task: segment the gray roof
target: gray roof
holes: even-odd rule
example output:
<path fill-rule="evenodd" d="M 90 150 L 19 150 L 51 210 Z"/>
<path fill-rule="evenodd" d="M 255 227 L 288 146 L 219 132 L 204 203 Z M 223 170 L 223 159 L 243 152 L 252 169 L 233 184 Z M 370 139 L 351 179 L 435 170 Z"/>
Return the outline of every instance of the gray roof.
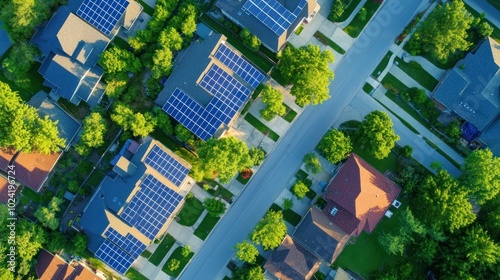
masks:
<path fill-rule="evenodd" d="M 219 42 L 223 37 L 222 35 L 214 33 L 204 40 L 193 42 L 188 49 L 179 53 L 174 62 L 174 68 L 171 74 L 165 83 L 163 89 L 155 101 L 158 105 L 163 106 L 175 88 L 179 88 L 192 97 L 202 105 L 205 106 L 209 103 L 213 96 L 207 92 L 198 85 L 197 81 L 199 78 L 205 71 L 211 60 L 210 55 Z"/>
<path fill-rule="evenodd" d="M 306 6 L 299 14 L 296 19 L 286 31 L 282 34 L 278 35 L 270 29 L 254 16 L 243 11 L 242 8 L 247 1 L 241 0 L 217 0 L 216 5 L 223 13 L 240 26 L 248 28 L 252 34 L 258 37 L 262 42 L 266 46 L 272 50 L 277 52 L 283 48 L 288 38 L 293 32 L 298 25 L 302 22 L 304 18 L 307 18 L 318 5 L 315 0 L 308 0 Z M 278 2 L 292 13 L 299 4 L 300 0 L 275 0 Z"/>
<path fill-rule="evenodd" d="M 500 112 L 500 45 L 490 38 L 487 38 L 474 53 L 470 53 L 450 71 L 447 74 L 433 94 L 434 98 L 446 107 L 447 112 L 453 111 L 480 130 L 483 130 L 496 119 Z"/>
<path fill-rule="evenodd" d="M 480 135 L 479 140 L 489 147 L 495 156 L 500 157 L 500 117 L 499 117 Z"/>
<path fill-rule="evenodd" d="M 57 125 L 60 137 L 66 140 L 65 144 L 67 148 L 71 143 L 77 134 L 80 129 L 81 125 L 72 117 L 61 108 L 57 103 L 52 100 L 48 98 L 46 92 L 40 91 L 31 98 L 28 104 L 38 109 L 39 114 L 43 117 L 47 116 L 53 121 L 57 121 Z"/>
<path fill-rule="evenodd" d="M 313 207 L 305 216 L 293 234 L 294 240 L 298 242 L 325 262 L 332 264 L 336 258 L 340 253 L 350 237 L 350 236 L 332 223 L 325 214 L 318 209 Z"/>

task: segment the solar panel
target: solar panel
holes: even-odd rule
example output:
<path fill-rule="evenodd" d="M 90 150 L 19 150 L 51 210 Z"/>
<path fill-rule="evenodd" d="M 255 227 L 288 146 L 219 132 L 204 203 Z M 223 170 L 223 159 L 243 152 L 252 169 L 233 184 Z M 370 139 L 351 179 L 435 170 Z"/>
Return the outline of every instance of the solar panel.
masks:
<path fill-rule="evenodd" d="M 111 240 L 106 239 L 101 245 L 96 252 L 95 256 L 107 264 L 115 270 L 121 274 L 124 275 L 130 267 L 134 261 L 134 258 L 127 254 L 121 249 L 110 241 Z"/>
<path fill-rule="evenodd" d="M 242 9 L 246 11 L 254 16 L 265 25 L 280 37 L 286 29 L 287 30 L 296 19 L 305 6 L 307 0 L 302 0 L 295 9 L 293 13 L 291 12 L 278 2 L 275 0 L 247 0 L 247 2 L 243 5 Z"/>
<path fill-rule="evenodd" d="M 144 162 L 156 170 L 177 186 L 181 186 L 180 185 L 187 175 L 190 169 L 188 169 L 165 151 L 159 147 L 155 145 L 148 154 Z"/>
<path fill-rule="evenodd" d="M 139 240 L 129 233 L 125 236 L 123 236 L 111 227 L 105 232 L 104 236 L 109 240 L 119 247 L 133 258 L 135 259 L 145 250 L 147 246 L 141 242 Z"/>
<path fill-rule="evenodd" d="M 166 186 L 150 174 L 148 174 L 145 179 L 141 182 L 140 189 L 134 196 L 120 216 L 127 222 L 136 228 L 147 237 L 151 239 L 155 238 L 161 228 L 165 223 L 168 218 L 173 212 L 182 199 L 182 196 Z"/>
<path fill-rule="evenodd" d="M 129 4 L 128 0 L 84 0 L 77 11 L 76 14 L 88 22 L 92 25 L 97 29 L 106 35 L 109 35 L 116 25 L 124 13 L 126 8 Z"/>
<path fill-rule="evenodd" d="M 225 45 L 221 44 L 218 49 L 214 56 L 216 58 L 224 64 L 233 71 L 253 88 L 255 88 L 261 83 L 264 78 L 264 75 L 243 58 L 236 53 L 231 49 Z"/>

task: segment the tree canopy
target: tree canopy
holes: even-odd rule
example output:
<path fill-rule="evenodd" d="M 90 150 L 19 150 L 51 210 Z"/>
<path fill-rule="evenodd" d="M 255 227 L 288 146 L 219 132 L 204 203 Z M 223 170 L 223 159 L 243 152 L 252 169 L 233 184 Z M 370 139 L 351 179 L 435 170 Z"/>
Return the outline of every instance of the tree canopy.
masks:
<path fill-rule="evenodd" d="M 256 258 L 259 254 L 258 249 L 251 243 L 247 241 L 243 241 L 235 245 L 234 249 L 237 250 L 236 253 L 236 257 L 240 260 L 251 264 L 255 263 L 256 259 Z"/>
<path fill-rule="evenodd" d="M 420 52 L 427 53 L 433 53 L 441 60 L 446 61 L 451 54 L 458 50 L 467 51 L 472 44 L 468 39 L 468 32 L 474 19 L 472 15 L 466 11 L 463 1 L 452 1 L 441 6 L 436 7 L 421 25 L 416 30 L 409 43 L 415 54 Z"/>
<path fill-rule="evenodd" d="M 205 142 L 200 144 L 198 149 L 197 149 L 199 157 L 201 170 L 206 178 L 211 178 L 218 177 L 223 182 L 228 182 L 238 172 L 251 165 L 251 161 L 248 153 L 248 149 L 245 143 L 233 137 L 225 137 L 227 138 L 213 139 L 209 139 Z"/>
<path fill-rule="evenodd" d="M 301 180 L 297 180 L 295 184 L 293 185 L 291 190 L 293 194 L 294 194 L 298 197 L 297 198 L 301 199 L 306 196 L 306 195 L 309 191 L 309 189 L 305 183 Z"/>
<path fill-rule="evenodd" d="M 105 144 L 104 138 L 107 132 L 108 127 L 107 124 L 106 119 L 104 119 L 101 113 L 97 112 L 93 112 L 83 120 L 83 130 L 81 138 L 75 149 L 80 155 L 85 155 L 93 148 L 98 148 Z"/>
<path fill-rule="evenodd" d="M 57 123 L 50 120 L 47 115 L 42 119 L 35 108 L 22 102 L 17 92 L 13 92 L 7 84 L 0 82 L 0 136 L 0 147 L 11 148 L 16 151 L 21 150 L 28 152 L 36 151 L 41 153 L 48 154 L 58 151 L 65 145 L 65 140 L 59 137 Z"/>
<path fill-rule="evenodd" d="M 53 230 L 56 230 L 59 226 L 59 220 L 56 216 L 60 210 L 60 206 L 64 201 L 64 200 L 57 197 L 53 197 L 51 201 L 49 203 L 47 207 L 42 206 L 38 208 L 34 214 L 35 217 L 40 221 L 42 225 Z"/>
<path fill-rule="evenodd" d="M 318 46 L 310 45 L 297 48 L 290 46 L 283 50 L 280 56 L 280 60 L 277 67 L 287 84 L 294 84 L 290 92 L 296 99 L 296 103 L 301 106 L 312 104 L 315 105 L 320 104 L 327 100 L 330 96 L 329 91 L 330 80 L 333 80 L 334 76 L 333 72 L 329 68 L 329 63 L 333 63 L 334 57 L 330 50 L 322 51 Z"/>
<path fill-rule="evenodd" d="M 319 160 L 319 159 L 315 153 L 309 153 L 304 156 L 304 160 L 306 171 L 313 172 L 311 173 L 315 174 L 319 173 L 322 169 L 322 166 L 320 161 Z"/>
<path fill-rule="evenodd" d="M 215 198 L 207 198 L 203 201 L 203 205 L 206 209 L 209 215 L 213 217 L 220 217 L 226 210 L 226 204 L 219 199 Z"/>
<path fill-rule="evenodd" d="M 366 115 L 358 130 L 358 141 L 362 148 L 378 159 L 384 159 L 389 155 L 396 142 L 400 139 L 398 135 L 395 134 L 392 121 L 386 112 L 375 110 Z"/>
<path fill-rule="evenodd" d="M 151 113 L 147 112 L 143 114 L 139 112 L 134 113 L 131 108 L 124 104 L 120 103 L 115 106 L 110 118 L 119 125 L 123 127 L 127 131 L 131 131 L 134 137 L 144 137 L 153 131 L 156 124 L 156 120 Z"/>
<path fill-rule="evenodd" d="M 332 129 L 327 132 L 322 138 L 319 143 L 317 147 L 321 155 L 331 162 L 335 164 L 339 162 L 344 159 L 352 152 L 353 148 L 350 138 L 341 131 L 336 129 Z"/>
<path fill-rule="evenodd" d="M 177 139 L 182 142 L 187 143 L 188 143 L 194 140 L 194 136 L 192 132 L 181 124 L 180 123 L 175 126 L 175 134 Z"/>
<path fill-rule="evenodd" d="M 270 122 L 276 115 L 283 116 L 286 112 L 286 108 L 283 104 L 283 97 L 282 93 L 278 90 L 273 88 L 269 85 L 265 85 L 261 93 L 262 102 L 267 106 L 260 110 L 261 117 Z"/>
<path fill-rule="evenodd" d="M 255 265 L 257 266 L 239 268 L 233 273 L 232 278 L 234 280 L 263 280 L 265 279 L 263 270 L 262 270 L 261 266 Z"/>
<path fill-rule="evenodd" d="M 272 250 L 280 245 L 287 232 L 287 228 L 281 211 L 275 211 L 271 210 L 259 221 L 254 230 L 251 234 L 251 241 L 258 245 L 262 245 L 265 250 Z"/>
<path fill-rule="evenodd" d="M 461 169 L 463 173 L 461 174 L 460 179 L 466 188 L 476 199 L 479 204 L 484 204 L 486 201 L 491 199 L 500 193 L 500 158 L 494 156 L 490 149 L 485 149 L 483 150 L 476 150 L 467 156 Z"/>
<path fill-rule="evenodd" d="M 261 43 L 260 39 L 256 36 L 251 34 L 248 28 L 243 28 L 240 32 L 240 34 L 239 34 L 242 39 L 244 44 L 248 46 L 251 50 L 256 51 L 258 51 L 261 44 Z"/>
<path fill-rule="evenodd" d="M 111 47 L 103 52 L 100 56 L 99 63 L 103 69 L 107 74 L 113 74 L 121 72 L 130 72 L 135 73 L 139 72 L 142 68 L 142 64 L 139 58 L 136 57 L 132 52 L 116 47 Z"/>
<path fill-rule="evenodd" d="M 157 106 L 153 108 L 153 115 L 155 116 L 157 123 L 157 128 L 158 128 L 162 130 L 168 134 L 173 134 L 173 129 L 172 124 L 170 118 L 161 108 Z"/>
<path fill-rule="evenodd" d="M 266 156 L 266 154 L 264 150 L 261 148 L 253 147 L 249 149 L 249 155 L 251 163 L 251 165 L 256 166 L 257 166 L 261 165 L 264 160 Z"/>
<path fill-rule="evenodd" d="M 6 56 L 2 62 L 2 67 L 6 78 L 14 83 L 17 87 L 22 88 L 29 88 L 30 84 L 28 72 L 35 62 L 35 58 L 40 54 L 36 47 L 26 42 L 21 42 L 14 45 L 8 53 L 7 58 Z"/>

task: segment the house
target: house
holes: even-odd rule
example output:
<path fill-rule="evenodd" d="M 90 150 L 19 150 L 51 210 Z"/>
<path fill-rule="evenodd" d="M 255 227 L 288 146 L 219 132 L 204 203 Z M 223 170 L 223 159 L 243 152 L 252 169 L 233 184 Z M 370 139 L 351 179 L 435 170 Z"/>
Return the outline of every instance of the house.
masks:
<path fill-rule="evenodd" d="M 500 124 L 498 120 L 500 115 L 500 45 L 491 38 L 486 38 L 474 52 L 468 53 L 464 59 L 460 61 L 450 70 L 446 74 L 432 94 L 433 99 L 442 113 L 439 119 L 445 123 L 450 120 L 457 118 L 465 121 L 462 125 L 462 137 L 469 142 L 476 141 L 485 146 L 489 146 L 496 155 L 500 155 L 500 146 L 497 140 L 500 133 Z"/>
<path fill-rule="evenodd" d="M 306 248 L 316 256 L 323 262 L 331 265 L 341 252 L 351 236 L 330 221 L 328 217 L 323 212 L 317 208 L 313 207 L 308 212 L 297 227 L 293 235 L 294 240 Z"/>
<path fill-rule="evenodd" d="M 163 110 L 177 121 L 183 125 L 198 137 L 204 140 L 214 136 L 219 137 L 227 130 L 249 97 L 251 93 L 264 79 L 264 75 L 228 43 L 225 36 L 211 32 L 203 41 L 199 40 L 192 43 L 189 48 L 179 53 L 174 62 L 174 68 L 172 73 L 166 81 L 163 89 L 155 101 L 159 106 L 163 106 Z"/>
<path fill-rule="evenodd" d="M 308 250 L 298 243 L 293 240 L 289 235 L 286 235 L 280 246 L 275 250 L 271 254 L 264 266 L 264 269 L 278 279 L 283 280 L 309 280 L 320 267 L 320 260 Z"/>
<path fill-rule="evenodd" d="M 79 263 L 75 263 L 69 264 L 58 255 L 54 255 L 44 249 L 43 248 L 40 252 L 35 265 L 35 271 L 39 280 L 104 280 L 105 278 L 97 275 L 91 270 L 87 267 Z"/>
<path fill-rule="evenodd" d="M 368 233 L 371 233 L 399 194 L 401 190 L 398 186 L 369 164 L 353 152 L 343 165 L 327 187 L 325 198 L 327 204 L 323 210 L 323 212 L 333 224 L 337 226 L 344 232 L 350 235 L 358 236 L 363 230 Z"/>
<path fill-rule="evenodd" d="M 19 152 L 16 157 L 13 163 L 15 167 L 16 173 L 16 180 L 26 186 L 30 188 L 36 192 L 39 192 L 44 184 L 53 168 L 61 156 L 63 152 L 57 152 L 50 154 L 44 154 L 35 152 L 29 153 L 23 152 Z"/>
<path fill-rule="evenodd" d="M 42 64 L 38 71 L 45 78 L 44 85 L 51 88 L 51 95 L 57 98 L 62 97 L 77 105 L 82 101 L 88 103 L 90 107 L 97 105 L 102 99 L 104 92 L 104 88 L 100 81 L 104 72 L 97 64 L 100 55 L 106 48 L 118 31 L 120 25 L 130 28 L 130 26 L 140 14 L 142 7 L 134 1 L 118 0 L 109 0 L 96 2 L 95 0 L 84 0 L 76 10 L 71 7 L 77 4 L 73 0 L 73 5 L 63 6 L 56 12 L 45 26 L 38 30 L 31 40 L 33 44 L 37 45 L 42 53 Z M 137 4 L 141 8 L 137 10 Z M 126 9 L 129 5 L 131 9 Z"/>
<path fill-rule="evenodd" d="M 316 0 L 245 0 L 241 1 L 227 0 L 217 0 L 216 5 L 224 15 L 242 28 L 248 28 L 251 33 L 259 38 L 264 46 L 277 53 L 284 48 L 289 37 L 302 22 L 309 22 L 319 10 L 320 8 Z"/>
<path fill-rule="evenodd" d="M 119 153 L 117 159 L 113 161 L 114 166 L 111 173 L 103 179 L 93 196 L 83 211 L 80 221 L 75 226 L 88 236 L 88 248 L 99 259 L 119 273 L 124 275 L 131 265 L 154 239 L 164 234 L 174 215 L 180 208 L 186 195 L 192 187 L 193 181 L 187 177 L 190 165 L 169 150 L 156 140 L 150 139 L 141 144 L 134 141 L 127 141 Z"/>

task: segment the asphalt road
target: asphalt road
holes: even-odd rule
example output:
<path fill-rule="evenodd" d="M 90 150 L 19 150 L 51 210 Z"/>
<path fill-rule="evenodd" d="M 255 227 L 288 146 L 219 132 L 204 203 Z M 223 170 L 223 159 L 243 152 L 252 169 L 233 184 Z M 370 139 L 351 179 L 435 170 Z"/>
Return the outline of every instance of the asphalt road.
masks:
<path fill-rule="evenodd" d="M 267 210 L 300 165 L 305 154 L 312 150 L 321 137 L 332 125 L 346 106 L 350 103 L 355 94 L 389 48 L 394 39 L 410 21 L 421 1 L 417 0 L 387 0 L 360 37 L 339 64 L 336 70 L 335 78 L 330 87 L 332 98 L 320 106 L 309 106 L 303 113 L 270 155 L 261 168 L 235 202 L 208 238 L 203 246 L 180 277 L 186 280 L 198 280 L 215 279 L 219 272 L 227 263 L 234 252 L 232 248 L 235 244 L 245 239 Z"/>

